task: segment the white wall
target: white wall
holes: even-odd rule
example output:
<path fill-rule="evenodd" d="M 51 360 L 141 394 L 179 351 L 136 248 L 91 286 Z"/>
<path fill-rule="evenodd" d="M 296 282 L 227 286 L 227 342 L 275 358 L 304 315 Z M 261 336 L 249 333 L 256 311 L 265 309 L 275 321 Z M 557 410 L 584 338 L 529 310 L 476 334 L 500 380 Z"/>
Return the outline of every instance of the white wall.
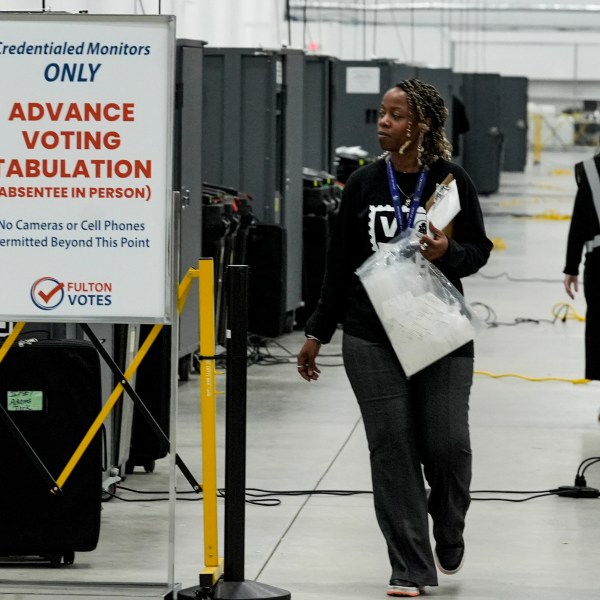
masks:
<path fill-rule="evenodd" d="M 34 0 L 0 0 L 0 10 L 21 11 L 39 11 L 45 6 L 45 10 L 75 12 L 87 10 L 91 14 L 160 14 L 176 14 L 177 37 L 195 39 L 206 41 L 212 46 L 237 47 L 280 47 L 287 39 L 287 26 L 284 22 L 284 2 L 279 0 Z"/>
<path fill-rule="evenodd" d="M 597 65 L 600 46 L 600 2 L 585 3 L 574 0 L 564 0 L 560 4 L 548 2 L 498 2 L 494 0 L 425 2 L 387 1 L 388 11 L 370 11 L 315 8 L 309 16 L 319 16 L 321 20 L 285 22 L 286 0 L 0 0 L 0 10 L 49 10 L 74 12 L 86 10 L 93 14 L 176 14 L 178 37 L 205 40 L 210 46 L 279 48 L 283 44 L 309 51 L 309 44 L 313 44 L 313 52 L 348 59 L 392 58 L 403 62 L 451 68 L 463 72 L 491 72 L 529 77 L 534 101 L 555 101 L 573 106 L 585 99 L 600 99 L 600 79 Z M 303 1 L 289 0 L 296 18 L 301 18 Z M 355 0 L 346 0 L 347 6 L 361 7 Z M 385 3 L 369 2 L 371 8 Z"/>

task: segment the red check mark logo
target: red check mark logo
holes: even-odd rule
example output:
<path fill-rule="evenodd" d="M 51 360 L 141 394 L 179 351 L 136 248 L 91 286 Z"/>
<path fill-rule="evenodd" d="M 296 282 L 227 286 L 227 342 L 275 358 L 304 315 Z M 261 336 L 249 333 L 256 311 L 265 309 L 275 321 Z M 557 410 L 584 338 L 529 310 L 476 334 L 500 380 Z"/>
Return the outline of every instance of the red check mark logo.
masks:
<path fill-rule="evenodd" d="M 64 285 L 64 283 L 59 283 L 47 293 L 43 292 L 44 291 L 39 291 L 38 294 L 40 297 L 46 304 L 49 303 L 53 296 L 63 289 Z"/>

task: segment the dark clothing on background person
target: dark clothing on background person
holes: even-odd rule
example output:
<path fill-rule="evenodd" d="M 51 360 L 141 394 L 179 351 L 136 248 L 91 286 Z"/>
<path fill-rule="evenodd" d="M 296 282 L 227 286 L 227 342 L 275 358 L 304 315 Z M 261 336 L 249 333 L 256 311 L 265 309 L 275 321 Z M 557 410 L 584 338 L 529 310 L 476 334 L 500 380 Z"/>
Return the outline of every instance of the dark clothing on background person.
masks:
<path fill-rule="evenodd" d="M 470 123 L 467 115 L 465 106 L 461 99 L 456 96 L 453 96 L 452 101 L 452 156 L 456 157 L 460 156 L 460 144 L 461 136 L 470 130 Z"/>
<path fill-rule="evenodd" d="M 594 186 L 590 185 L 583 162 L 575 164 L 575 175 L 578 188 L 576 193 L 567 244 L 566 261 L 563 273 L 575 276 L 579 275 L 579 268 L 582 258 L 582 254 L 585 249 L 583 281 L 584 291 L 587 306 L 585 332 L 585 377 L 589 379 L 600 380 L 600 222 L 597 208 L 600 204 L 600 197 L 594 199 L 592 192 Z M 600 172 L 600 156 L 595 156 L 593 160 L 597 172 Z"/>

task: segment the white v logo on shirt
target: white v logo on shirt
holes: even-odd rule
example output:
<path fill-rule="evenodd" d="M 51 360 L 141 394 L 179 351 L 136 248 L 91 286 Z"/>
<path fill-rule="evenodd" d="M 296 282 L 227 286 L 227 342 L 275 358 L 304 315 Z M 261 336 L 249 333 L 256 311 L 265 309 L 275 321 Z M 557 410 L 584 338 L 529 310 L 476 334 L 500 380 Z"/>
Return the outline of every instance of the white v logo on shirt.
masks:
<path fill-rule="evenodd" d="M 397 223 L 396 218 L 390 219 L 385 215 L 380 215 L 380 221 L 383 233 L 389 238 L 393 238 L 396 234 L 398 227 Z"/>

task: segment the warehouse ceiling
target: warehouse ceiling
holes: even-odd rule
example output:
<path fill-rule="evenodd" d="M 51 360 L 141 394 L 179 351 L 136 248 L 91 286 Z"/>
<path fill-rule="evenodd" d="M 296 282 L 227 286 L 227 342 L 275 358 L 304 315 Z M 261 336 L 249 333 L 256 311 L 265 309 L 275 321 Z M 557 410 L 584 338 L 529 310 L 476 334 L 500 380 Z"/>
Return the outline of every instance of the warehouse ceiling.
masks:
<path fill-rule="evenodd" d="M 600 29 L 600 3 L 575 1 L 551 2 L 501 2 L 490 0 L 421 2 L 370 0 L 287 0 L 289 16 L 293 21 L 350 23 L 383 26 L 439 26 L 452 29 L 509 30 L 595 31 Z"/>

